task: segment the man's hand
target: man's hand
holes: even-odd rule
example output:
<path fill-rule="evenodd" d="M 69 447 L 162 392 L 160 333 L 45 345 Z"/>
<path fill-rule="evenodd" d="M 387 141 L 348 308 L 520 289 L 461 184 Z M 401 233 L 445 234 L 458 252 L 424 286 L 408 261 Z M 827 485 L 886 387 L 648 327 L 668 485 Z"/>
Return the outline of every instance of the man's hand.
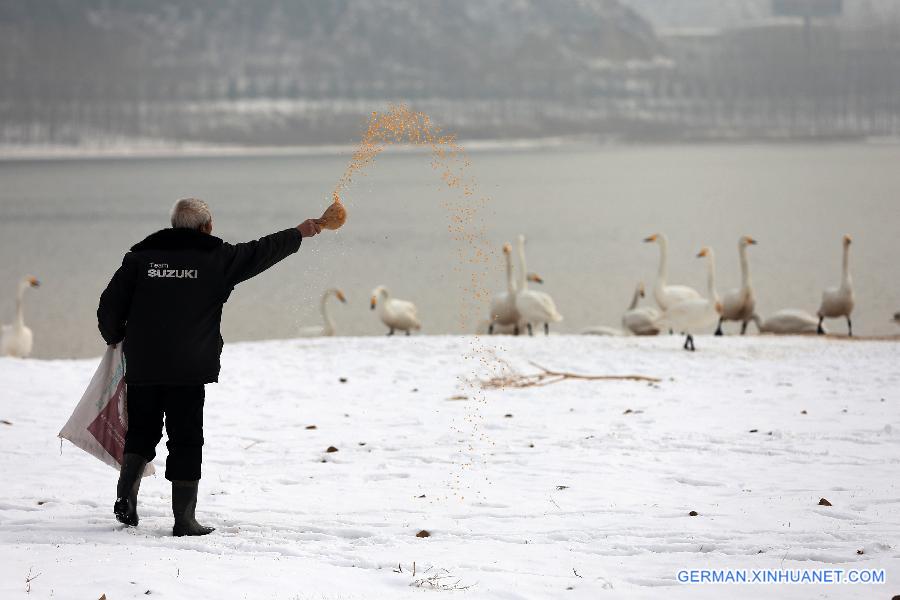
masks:
<path fill-rule="evenodd" d="M 312 237 L 321 232 L 321 227 L 317 221 L 313 219 L 308 219 L 296 227 L 300 232 L 303 238 Z"/>

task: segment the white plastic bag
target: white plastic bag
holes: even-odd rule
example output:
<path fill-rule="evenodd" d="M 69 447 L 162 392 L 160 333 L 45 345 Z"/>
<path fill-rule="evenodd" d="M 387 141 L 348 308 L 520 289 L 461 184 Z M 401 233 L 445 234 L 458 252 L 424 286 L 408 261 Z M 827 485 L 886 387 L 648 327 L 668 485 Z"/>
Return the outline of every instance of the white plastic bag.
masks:
<path fill-rule="evenodd" d="M 58 435 L 112 467 L 119 469 L 123 460 L 125 437 L 128 428 L 127 415 L 127 391 L 124 377 L 125 365 L 121 343 L 114 348 L 108 347 L 92 379 L 70 418 Z M 144 469 L 144 476 L 153 474 L 155 470 L 151 462 Z"/>

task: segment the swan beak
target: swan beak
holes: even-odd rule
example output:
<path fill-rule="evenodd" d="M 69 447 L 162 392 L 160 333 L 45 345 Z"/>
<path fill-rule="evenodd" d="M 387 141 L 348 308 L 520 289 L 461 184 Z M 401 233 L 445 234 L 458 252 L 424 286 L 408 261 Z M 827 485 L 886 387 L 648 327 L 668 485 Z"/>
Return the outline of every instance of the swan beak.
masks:
<path fill-rule="evenodd" d="M 35 288 L 40 286 L 40 284 L 39 280 L 33 277 L 29 279 L 29 283 L 31 287 L 35 287 Z"/>
<path fill-rule="evenodd" d="M 657 240 L 658 234 L 654 234 L 645 238 L 644 238 L 643 242 L 647 243 L 651 242 L 655 242 Z"/>
<path fill-rule="evenodd" d="M 759 243 L 753 238 L 748 236 L 747 239 L 747 243 L 751 245 L 756 245 Z"/>
<path fill-rule="evenodd" d="M 511 254 L 512 249 L 511 248 L 510 244 L 507 243 L 503 245 L 502 250 L 504 254 Z"/>
<path fill-rule="evenodd" d="M 545 282 L 544 281 L 538 274 L 534 273 L 529 273 L 527 276 L 528 281 L 533 282 L 538 284 L 542 284 Z"/>
<path fill-rule="evenodd" d="M 373 310 L 376 308 L 376 297 L 374 296 L 373 295 L 370 301 L 370 309 Z"/>
<path fill-rule="evenodd" d="M 347 301 L 342 291 L 338 290 L 336 293 L 336 298 L 343 303 L 346 303 Z"/>
<path fill-rule="evenodd" d="M 700 258 L 704 257 L 708 255 L 708 249 L 706 248 L 704 248 L 700 250 L 696 257 L 699 258 Z"/>
<path fill-rule="evenodd" d="M 844 243 L 848 245 L 852 243 L 852 239 L 850 235 L 844 235 L 844 237 L 843 239 Z"/>

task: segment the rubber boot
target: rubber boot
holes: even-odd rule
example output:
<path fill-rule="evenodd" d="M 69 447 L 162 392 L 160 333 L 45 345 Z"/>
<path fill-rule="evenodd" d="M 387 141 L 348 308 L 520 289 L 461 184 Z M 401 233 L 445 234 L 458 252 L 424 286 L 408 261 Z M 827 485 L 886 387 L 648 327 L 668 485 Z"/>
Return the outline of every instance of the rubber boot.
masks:
<path fill-rule="evenodd" d="M 142 455 L 127 452 L 123 457 L 123 461 L 117 486 L 117 496 L 114 506 L 114 511 L 117 521 L 129 526 L 137 526 L 139 521 L 137 510 L 137 498 L 142 477 L 147 461 Z"/>
<path fill-rule="evenodd" d="M 197 536 L 206 535 L 212 532 L 214 528 L 203 526 L 196 521 L 195 514 L 199 481 L 178 481 L 172 480 L 172 505 L 175 522 L 173 529 L 173 535 L 177 537 L 184 536 Z"/>

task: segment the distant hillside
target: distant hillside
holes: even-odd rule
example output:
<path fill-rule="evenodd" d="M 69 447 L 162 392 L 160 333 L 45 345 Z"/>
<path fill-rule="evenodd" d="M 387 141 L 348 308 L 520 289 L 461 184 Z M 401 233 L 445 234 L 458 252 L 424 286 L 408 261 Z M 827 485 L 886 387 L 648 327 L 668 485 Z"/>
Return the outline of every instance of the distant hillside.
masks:
<path fill-rule="evenodd" d="M 555 83 L 592 68 L 599 62 L 653 58 L 659 49 L 650 25 L 616 0 L 582 0 L 575 2 L 540 0 L 246 0 L 44 0 L 0 3 L 0 98 L 116 98 L 361 97 L 484 97 L 552 93 Z"/>
<path fill-rule="evenodd" d="M 632 8 L 652 23 L 654 27 L 661 29 L 699 28 L 729 28 L 758 23 L 771 17 L 772 0 L 622 0 L 622 2 Z M 850 20 L 879 19 L 895 16 L 900 17 L 900 3 L 896 0 L 843 0 L 845 17 Z"/>

